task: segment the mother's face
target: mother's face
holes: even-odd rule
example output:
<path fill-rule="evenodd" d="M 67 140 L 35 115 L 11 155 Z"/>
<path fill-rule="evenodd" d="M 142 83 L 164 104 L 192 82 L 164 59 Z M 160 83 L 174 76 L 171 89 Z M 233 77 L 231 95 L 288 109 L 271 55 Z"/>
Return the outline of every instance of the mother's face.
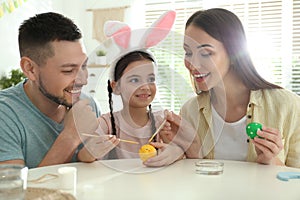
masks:
<path fill-rule="evenodd" d="M 189 71 L 194 81 L 197 90 L 207 91 L 219 85 L 223 85 L 224 78 L 229 71 L 230 61 L 226 51 L 222 43 L 215 39 L 204 31 L 204 30 L 195 26 L 191 24 L 186 28 L 185 33 L 184 39 L 185 61 L 185 66 Z"/>

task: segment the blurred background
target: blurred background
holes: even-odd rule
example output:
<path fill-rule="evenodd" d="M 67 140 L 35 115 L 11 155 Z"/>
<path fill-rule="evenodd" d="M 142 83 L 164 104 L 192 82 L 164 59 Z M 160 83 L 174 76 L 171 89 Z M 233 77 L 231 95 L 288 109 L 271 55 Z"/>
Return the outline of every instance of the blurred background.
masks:
<path fill-rule="evenodd" d="M 176 22 L 171 33 L 163 43 L 152 49 L 158 61 L 158 78 L 159 92 L 154 105 L 172 110 L 178 113 L 182 103 L 194 94 L 190 82 L 188 73 L 183 64 L 183 55 L 182 42 L 185 22 L 196 10 L 218 7 L 229 9 L 238 15 L 244 25 L 247 34 L 248 46 L 259 73 L 268 80 L 300 94 L 300 0 L 181 0 L 74 0 L 70 1 L 64 0 L 0 0 L 0 75 L 9 76 L 11 70 L 19 68 L 19 56 L 17 39 L 18 35 L 18 28 L 24 20 L 38 13 L 53 11 L 61 13 L 72 19 L 80 28 L 84 36 L 84 41 L 89 57 L 89 83 L 85 90 L 96 98 L 104 112 L 108 111 L 107 104 L 106 82 L 107 78 L 108 66 L 105 61 L 99 61 L 100 54 L 105 57 L 105 47 L 103 43 L 106 39 L 103 35 L 102 24 L 108 19 L 124 21 L 133 28 L 140 28 L 149 27 L 164 11 L 172 9 L 177 12 Z M 103 50 L 102 54 L 98 50 Z"/>

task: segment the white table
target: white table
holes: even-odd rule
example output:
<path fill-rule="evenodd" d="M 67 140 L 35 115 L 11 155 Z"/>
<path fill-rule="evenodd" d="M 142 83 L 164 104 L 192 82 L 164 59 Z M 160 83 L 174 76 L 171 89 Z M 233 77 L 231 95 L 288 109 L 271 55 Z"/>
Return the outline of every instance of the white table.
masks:
<path fill-rule="evenodd" d="M 252 163 L 232 161 L 224 161 L 224 173 L 220 175 L 200 175 L 195 173 L 195 167 L 194 163 L 198 160 L 188 159 L 179 161 L 167 167 L 161 168 L 148 168 L 142 165 L 139 159 L 116 160 L 100 161 L 92 163 L 76 163 L 37 168 L 29 170 L 29 179 L 34 179 L 48 173 L 57 174 L 57 168 L 64 166 L 76 166 L 78 174 L 77 188 L 75 192 L 77 200 L 98 200 L 102 199 L 109 200 L 137 200 L 200 200 L 219 200 L 223 199 L 234 200 L 300 200 L 300 179 L 292 179 L 288 181 L 281 181 L 276 178 L 277 172 L 291 171 L 300 172 L 300 169 L 286 167 L 263 165 Z M 59 189 L 59 179 L 53 179 L 43 184 L 29 183 L 29 187 L 43 187 Z"/>

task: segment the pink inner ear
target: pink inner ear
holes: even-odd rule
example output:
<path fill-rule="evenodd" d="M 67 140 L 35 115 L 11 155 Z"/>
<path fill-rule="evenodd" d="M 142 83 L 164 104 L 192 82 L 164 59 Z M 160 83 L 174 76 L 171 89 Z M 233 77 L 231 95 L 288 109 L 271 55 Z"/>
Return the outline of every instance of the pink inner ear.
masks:
<path fill-rule="evenodd" d="M 176 12 L 173 11 L 169 11 L 169 12 L 161 17 L 161 19 L 157 20 L 150 29 L 145 42 L 145 47 L 147 48 L 151 47 L 155 45 L 164 39 L 167 35 L 172 27 L 172 26 L 174 23 L 176 15 Z"/>
<path fill-rule="evenodd" d="M 114 35 L 113 33 L 113 37 L 115 41 L 117 44 L 125 49 L 127 49 L 129 45 L 131 33 L 130 31 L 131 29 L 127 26 L 124 27 L 119 30 Z"/>
<path fill-rule="evenodd" d="M 162 29 L 153 28 L 153 31 L 148 35 L 146 40 L 145 42 L 145 46 L 146 48 L 150 48 L 150 47 L 154 46 L 165 38 L 169 32 L 169 30 L 163 29 Z"/>
<path fill-rule="evenodd" d="M 164 17 L 163 17 L 156 22 L 153 27 L 157 28 L 166 29 L 171 29 L 172 26 L 174 22 L 176 15 L 177 14 L 173 11 L 168 12 Z"/>

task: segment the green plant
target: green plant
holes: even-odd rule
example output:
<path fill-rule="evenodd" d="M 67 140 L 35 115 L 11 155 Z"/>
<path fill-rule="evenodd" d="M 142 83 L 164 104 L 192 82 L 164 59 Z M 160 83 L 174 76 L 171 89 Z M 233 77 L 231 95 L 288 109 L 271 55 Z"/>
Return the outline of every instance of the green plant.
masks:
<path fill-rule="evenodd" d="M 12 69 L 9 73 L 9 75 L 8 76 L 4 75 L 3 74 L 1 78 L 0 79 L 0 89 L 4 89 L 15 85 L 26 78 L 22 71 L 19 69 Z"/>
<path fill-rule="evenodd" d="M 99 56 L 105 56 L 106 54 L 107 53 L 103 50 L 98 50 L 97 52 L 96 50 L 96 55 Z"/>

